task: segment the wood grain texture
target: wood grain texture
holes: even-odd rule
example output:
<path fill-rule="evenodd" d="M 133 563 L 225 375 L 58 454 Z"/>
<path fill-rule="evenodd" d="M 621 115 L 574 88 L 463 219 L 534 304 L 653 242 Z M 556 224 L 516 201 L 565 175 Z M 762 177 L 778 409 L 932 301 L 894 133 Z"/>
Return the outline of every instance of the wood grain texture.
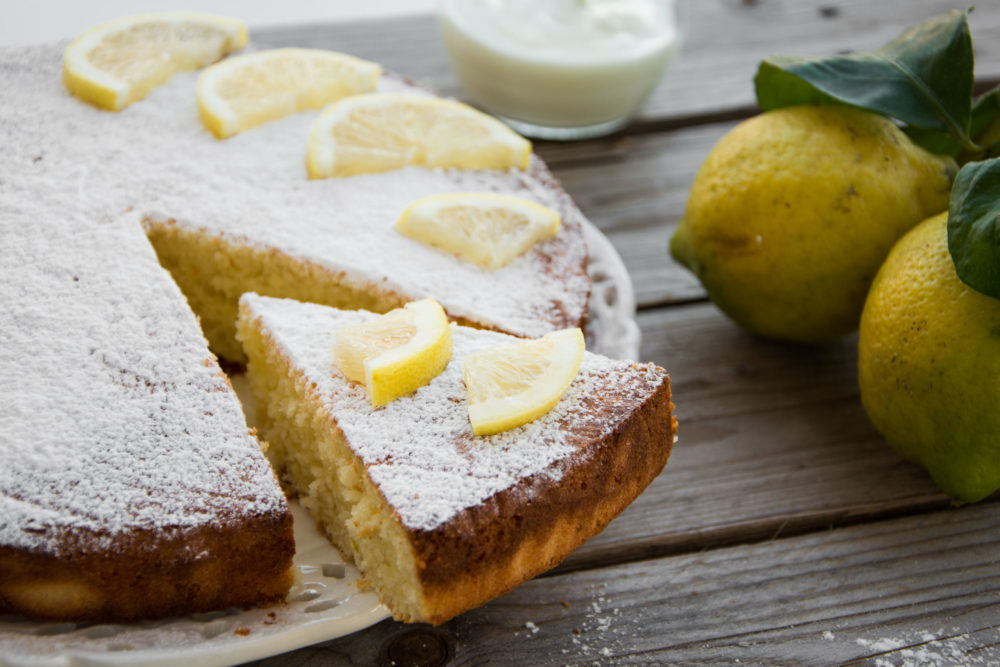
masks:
<path fill-rule="evenodd" d="M 822 529 L 877 518 L 946 507 L 949 503 L 922 469 L 897 457 L 870 425 L 858 399 L 855 338 L 817 347 L 777 343 L 752 336 L 735 326 L 710 303 L 642 311 L 638 319 L 643 335 L 642 358 L 663 366 L 670 373 L 679 422 L 679 439 L 669 464 L 643 495 L 603 531 L 571 555 L 560 569 L 580 569 L 601 564 Z"/>
<path fill-rule="evenodd" d="M 683 215 L 689 189 L 702 162 L 714 145 L 736 123 L 722 122 L 663 132 L 621 136 L 572 144 L 540 143 L 535 147 L 587 217 L 606 234 L 618 251 L 633 280 L 639 308 L 668 305 L 706 298 L 705 290 L 693 275 L 668 255 L 669 239 Z"/>
<path fill-rule="evenodd" d="M 256 664 L 263 665 L 388 665 L 392 646 L 428 644 L 445 655 L 449 665 L 706 664 L 833 665 L 875 659 L 882 664 L 990 665 L 1000 661 L 1000 504 L 987 504 L 815 533 L 536 579 L 479 609 L 473 610 L 438 628 L 400 625 L 389 620 L 360 633 Z"/>

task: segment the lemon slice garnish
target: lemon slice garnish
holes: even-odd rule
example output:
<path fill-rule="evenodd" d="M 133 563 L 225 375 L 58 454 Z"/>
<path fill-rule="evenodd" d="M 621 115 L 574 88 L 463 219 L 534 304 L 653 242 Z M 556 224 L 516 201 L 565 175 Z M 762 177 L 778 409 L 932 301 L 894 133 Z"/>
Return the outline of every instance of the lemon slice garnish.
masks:
<path fill-rule="evenodd" d="M 549 333 L 539 339 L 501 345 L 468 355 L 463 360 L 463 377 L 467 389 L 469 418 L 475 435 L 490 435 L 512 429 L 537 419 L 551 410 L 563 396 L 578 372 L 585 348 L 584 338 L 581 329 L 573 328 Z"/>
<path fill-rule="evenodd" d="M 505 170 L 511 168 L 527 169 L 532 144 L 497 120 L 459 102 L 425 96 L 401 94 L 368 94 L 348 97 L 328 107 L 315 121 L 310 135 L 307 154 L 307 169 L 311 178 L 342 177 L 393 170 L 410 165 L 477 170 L 484 169 Z"/>
<path fill-rule="evenodd" d="M 359 324 L 343 327 L 336 332 L 333 351 L 335 364 L 348 379 L 365 385 L 373 406 L 380 406 L 424 386 L 443 371 L 451 358 L 452 344 L 450 325 L 441 306 L 431 298 L 409 303 L 409 304 Z"/>
<path fill-rule="evenodd" d="M 350 95 L 374 91 L 381 69 L 377 64 L 337 52 L 312 49 L 285 48 L 252 53 L 230 58 L 209 67 L 199 76 L 197 90 L 200 115 L 205 126 L 219 138 L 225 138 L 269 121 L 308 109 L 317 109 Z"/>
<path fill-rule="evenodd" d="M 465 261 L 490 269 L 502 268 L 536 244 L 557 234 L 561 223 L 560 215 L 551 209 L 531 201 L 516 197 L 485 193 L 465 193 L 433 196 L 415 201 L 406 209 L 396 224 L 396 229 L 404 235 L 426 244 L 438 247 Z"/>
<path fill-rule="evenodd" d="M 71 93 L 101 108 L 112 110 L 120 110 L 143 98 L 155 87 L 169 80 L 174 73 L 202 68 L 246 44 L 246 31 L 243 23 L 234 19 L 206 14 L 179 12 L 142 15 L 114 20 L 87 30 L 67 47 L 63 60 L 64 83 Z"/>

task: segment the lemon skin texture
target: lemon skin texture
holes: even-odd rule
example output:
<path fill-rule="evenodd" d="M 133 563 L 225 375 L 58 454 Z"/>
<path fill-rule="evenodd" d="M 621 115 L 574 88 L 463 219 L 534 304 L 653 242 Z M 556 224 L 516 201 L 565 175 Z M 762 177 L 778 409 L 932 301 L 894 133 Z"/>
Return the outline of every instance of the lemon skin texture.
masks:
<path fill-rule="evenodd" d="M 896 239 L 928 216 L 946 209 L 956 166 L 951 158 L 935 156 L 918 147 L 890 121 L 872 113 L 839 106 L 798 106 L 767 112 L 741 123 L 718 142 L 700 169 L 691 190 L 684 217 L 671 241 L 671 255 L 699 278 L 711 298 L 723 311 L 748 330 L 773 338 L 804 342 L 833 339 L 856 329 L 870 282 Z"/>
<path fill-rule="evenodd" d="M 947 248 L 946 213 L 921 223 L 899 241 L 876 276 L 862 314 L 859 335 L 859 380 L 862 402 L 873 424 L 901 456 L 925 467 L 942 490 L 960 502 L 976 502 L 1000 488 L 1000 300 L 976 292 L 959 280 Z"/>

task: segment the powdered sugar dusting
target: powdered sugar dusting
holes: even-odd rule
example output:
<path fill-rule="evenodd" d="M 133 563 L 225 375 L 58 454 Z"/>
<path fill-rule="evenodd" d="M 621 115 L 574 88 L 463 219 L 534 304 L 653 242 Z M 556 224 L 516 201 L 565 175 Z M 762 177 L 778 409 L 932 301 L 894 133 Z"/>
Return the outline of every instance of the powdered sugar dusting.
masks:
<path fill-rule="evenodd" d="M 0 517 L 0 544 L 60 555 L 69 535 L 78 549 L 104 551 L 110 541 L 133 529 L 176 530 L 286 510 L 286 504 L 255 438 L 249 434 L 238 402 L 208 351 L 197 322 L 175 284 L 158 263 L 135 213 L 126 215 L 128 204 L 119 191 L 89 187 L 93 173 L 124 158 L 133 145 L 127 121 L 119 130 L 120 116 L 96 110 L 74 99 L 61 88 L 59 47 L 0 50 L 0 76 L 6 91 L 0 102 L 0 134 L 4 152 L 0 168 L 0 231 L 4 256 L 0 266 L 0 405 Z"/>
<path fill-rule="evenodd" d="M 397 511 L 406 527 L 429 530 L 528 476 L 540 474 L 557 480 L 561 474 L 561 463 L 578 451 L 561 426 L 568 422 L 599 435 L 617 425 L 586 410 L 584 399 L 594 393 L 623 390 L 645 397 L 663 382 L 665 374 L 651 365 L 636 365 L 586 353 L 578 376 L 557 406 L 548 414 L 517 429 L 486 437 L 473 436 L 469 422 L 461 366 L 464 355 L 512 340 L 507 335 L 459 327 L 453 328 L 453 357 L 446 370 L 426 386 L 379 409 L 372 408 L 363 388 L 344 379 L 332 362 L 333 335 L 338 328 L 371 317 L 371 313 L 342 311 L 321 306 L 246 294 L 241 301 L 286 356 L 315 386 L 316 395 L 324 402 L 351 445 L 365 463 L 370 476 Z"/>
<path fill-rule="evenodd" d="M 311 114 L 300 114 L 220 143 L 198 121 L 194 73 L 182 74 L 119 114 L 99 110 L 69 95 L 62 85 L 61 56 L 65 44 L 22 48 L 0 48 L 0 77 L 6 89 L 0 100 L 0 226 L 5 256 L 0 268 L 0 334 L 5 342 L 0 348 L 0 443 L 3 453 L 0 482 L 0 544 L 55 550 L 64 531 L 93 532 L 95 549 L 129 527 L 193 527 L 208 517 L 265 512 L 285 507 L 267 465 L 247 431 L 238 405 L 207 351 L 198 326 L 178 290 L 159 265 L 141 230 L 142 221 L 167 219 L 316 262 L 359 283 L 376 283 L 417 299 L 433 293 L 457 316 L 530 335 L 552 327 L 543 320 L 562 314 L 579 318 L 584 311 L 587 289 L 579 213 L 564 195 L 544 186 L 545 170 L 537 161 L 530 173 L 465 174 L 414 169 L 345 181 L 308 181 L 303 164 Z M 565 234 L 545 246 L 548 255 L 529 253 L 503 271 L 488 273 L 396 235 L 390 224 L 409 198 L 465 189 L 518 192 L 561 210 L 566 218 Z M 386 79 L 385 89 L 408 88 L 401 80 Z M 484 294 L 503 295 L 488 307 Z M 569 286 L 560 283 L 557 274 L 569 275 Z"/>
<path fill-rule="evenodd" d="M 15 149 L 62 163 L 64 179 L 53 187 L 75 193 L 78 203 L 100 217 L 132 208 L 151 224 L 175 220 L 179 225 L 266 250 L 276 250 L 330 271 L 358 287 L 374 285 L 413 299 L 435 296 L 451 315 L 520 335 L 536 336 L 583 320 L 589 290 L 580 213 L 565 193 L 553 188 L 547 170 L 536 158 L 530 171 L 486 172 L 413 168 L 343 179 L 308 179 L 304 165 L 309 132 L 317 112 L 298 113 L 219 142 L 203 127 L 198 116 L 195 88 L 197 72 L 182 74 L 118 114 L 100 111 L 68 95 L 61 84 L 61 49 L 45 48 L 0 52 L 5 68 L 18 67 L 20 76 L 8 77 L 17 90 L 0 101 L 0 111 Z M 408 204 L 421 197 L 461 191 L 489 191 L 526 197 L 560 211 L 565 221 L 559 236 L 541 243 L 501 270 L 486 270 L 397 233 L 393 225 Z M 418 90 L 388 75 L 381 87 L 392 91 Z M 6 161 L 0 174 L 19 172 L 25 164 Z M 35 179 L 29 183 L 36 195 L 50 189 Z"/>
<path fill-rule="evenodd" d="M 67 532 L 94 534 L 79 546 L 103 550 L 111 539 L 133 528 L 182 528 L 284 510 L 285 503 L 254 438 L 248 434 L 238 402 L 208 352 L 197 323 L 173 282 L 161 269 L 135 218 L 97 225 L 66 210 L 55 221 L 43 203 L 18 199 L 5 189 L 0 200 L 0 234 L 5 240 L 5 261 L 0 264 L 0 299 L 5 315 L 0 321 L 0 442 L 3 459 L 0 472 L 0 544 L 56 552 Z"/>

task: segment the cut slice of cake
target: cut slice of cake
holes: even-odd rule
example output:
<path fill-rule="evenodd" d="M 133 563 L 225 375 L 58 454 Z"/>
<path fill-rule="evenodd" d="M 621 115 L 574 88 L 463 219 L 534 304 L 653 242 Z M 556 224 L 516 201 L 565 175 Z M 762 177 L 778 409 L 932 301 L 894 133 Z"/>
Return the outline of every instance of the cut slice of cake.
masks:
<path fill-rule="evenodd" d="M 668 459 L 676 427 L 667 373 L 654 365 L 612 360 L 586 352 L 579 373 L 560 402 L 547 414 L 519 428 L 491 436 L 475 437 L 469 424 L 461 361 L 466 354 L 511 341 L 511 336 L 458 326 L 453 329 L 453 357 L 447 368 L 425 386 L 382 407 L 373 409 L 363 386 L 346 381 L 332 361 L 335 331 L 376 315 L 248 294 L 241 298 L 237 333 L 248 355 L 248 373 L 257 404 L 258 421 L 273 464 L 345 557 L 352 558 L 398 620 L 439 623 L 505 592 L 554 565 L 617 516 L 659 473 Z"/>

